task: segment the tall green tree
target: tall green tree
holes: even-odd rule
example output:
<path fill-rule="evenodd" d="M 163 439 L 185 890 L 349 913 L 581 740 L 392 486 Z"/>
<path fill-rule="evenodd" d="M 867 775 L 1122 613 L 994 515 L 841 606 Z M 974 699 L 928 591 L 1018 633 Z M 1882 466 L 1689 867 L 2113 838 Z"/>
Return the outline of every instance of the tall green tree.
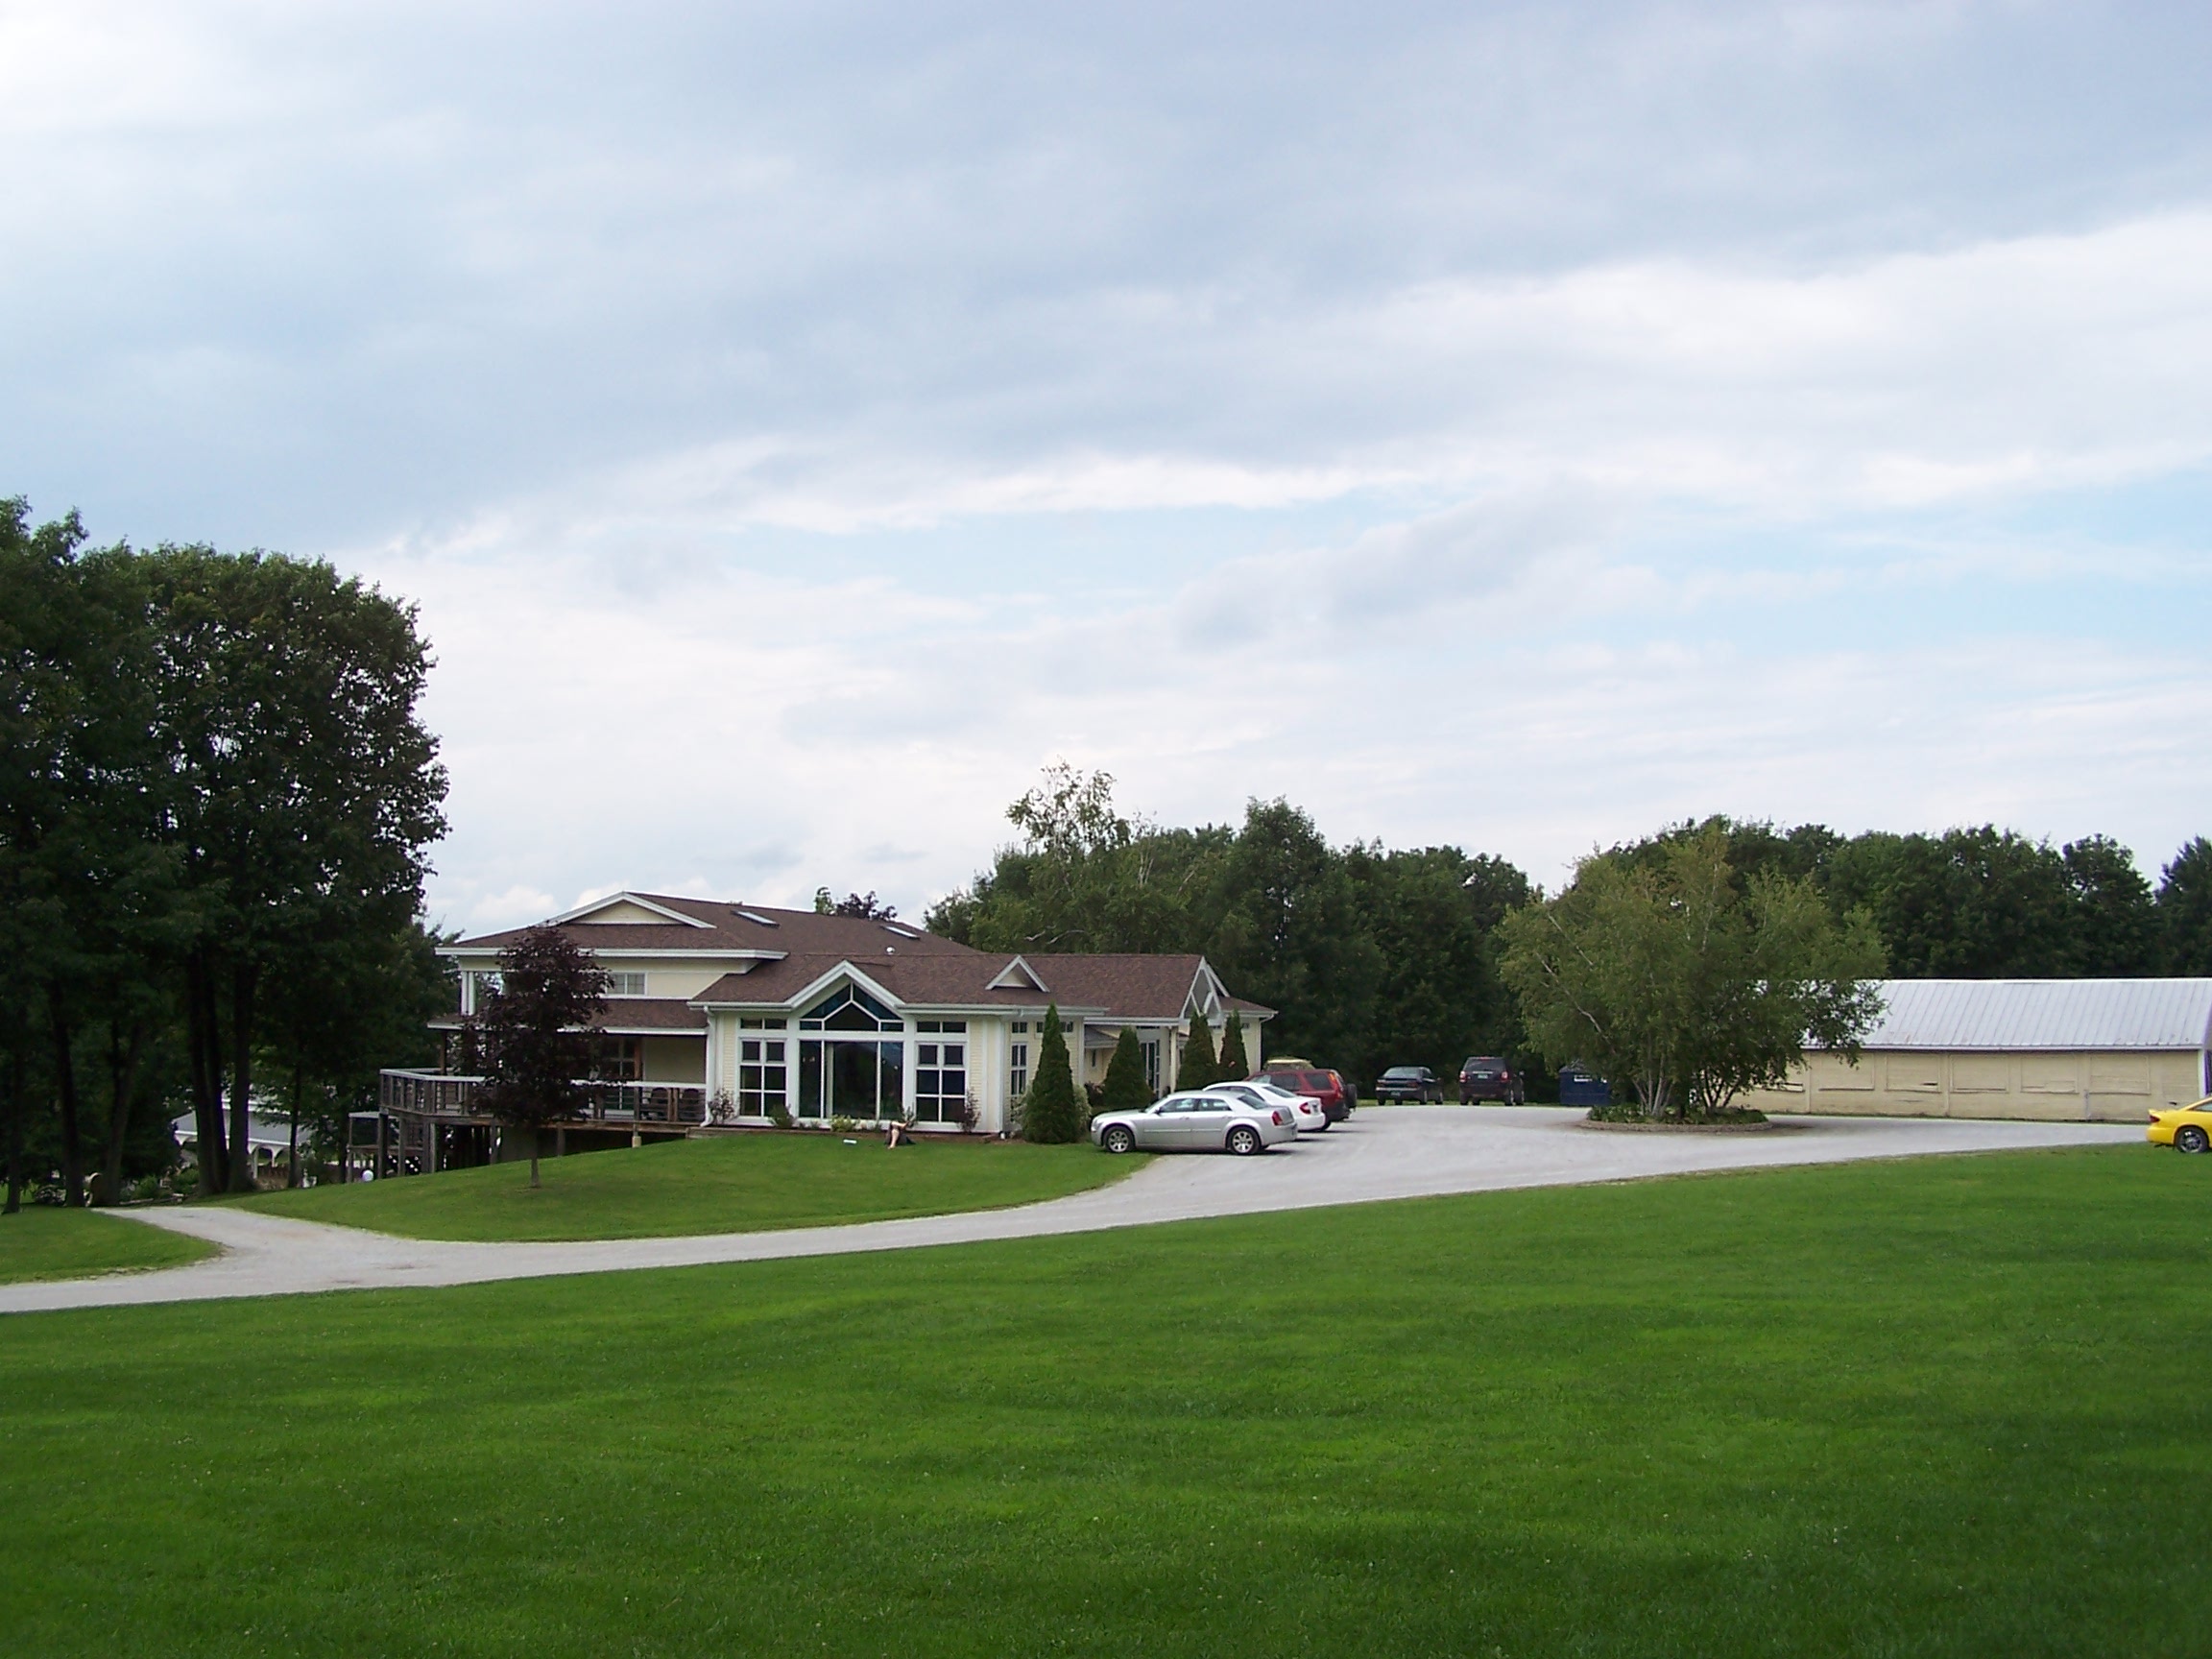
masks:
<path fill-rule="evenodd" d="M 1055 1002 L 1049 1005 L 1040 1031 L 1036 1064 L 1022 1108 L 1022 1132 L 1024 1140 L 1039 1143 L 1069 1143 L 1080 1139 L 1083 1129 L 1082 1105 L 1071 1069 L 1069 1048 Z"/>
<path fill-rule="evenodd" d="M 356 932 L 342 937 L 299 943 L 287 950 L 263 1004 L 261 1070 L 278 1077 L 290 1117 L 292 1147 L 288 1184 L 299 1183 L 301 1143 L 326 1154 L 344 1141 L 348 1113 L 375 1107 L 380 1067 L 430 1064 L 437 1054 L 429 1023 L 458 1007 L 458 986 L 452 964 L 436 952 L 443 940 L 413 920 L 394 934 Z"/>
<path fill-rule="evenodd" d="M 1382 961 L 1380 950 L 1361 921 L 1343 856 L 1325 842 L 1309 815 L 1282 800 L 1250 803 L 1223 875 L 1226 902 L 1207 954 L 1238 995 L 1279 1009 L 1276 1045 L 1320 1060 L 1360 1052 L 1371 1025 Z"/>
<path fill-rule="evenodd" d="M 469 1029 L 484 1074 L 481 1103 L 504 1127 L 530 1133 L 529 1186 L 540 1187 L 539 1130 L 578 1113 L 581 1082 L 594 1071 L 599 1043 L 594 1024 L 604 1011 L 608 975 L 595 960 L 555 926 L 526 929 L 499 957 L 499 984 L 483 989 Z"/>
<path fill-rule="evenodd" d="M 2155 974 L 2161 971 L 2162 955 L 2158 914 L 2151 886 L 2138 870 L 2132 852 L 2107 836 L 2094 835 L 2062 847 L 2060 856 L 2074 905 L 2064 964 L 2066 973 L 2084 977 L 2124 977 Z"/>
<path fill-rule="evenodd" d="M 1178 1093 L 1203 1089 L 1221 1079 L 1210 1022 L 1202 1011 L 1193 1008 L 1190 1015 L 1187 1039 L 1177 1070 L 1173 1088 Z"/>
<path fill-rule="evenodd" d="M 231 1190 L 252 1185 L 248 1142 L 261 996 L 273 969 L 303 942 L 321 936 L 397 932 L 420 911 L 427 846 L 442 832 L 445 777 L 417 710 L 430 661 L 412 609 L 322 564 L 263 554 L 225 556 L 204 546 L 164 547 L 147 558 L 161 616 L 162 734 L 177 783 L 170 829 L 195 925 L 183 957 L 197 1097 L 206 1112 L 220 1094 L 227 1057 Z"/>
<path fill-rule="evenodd" d="M 1101 1112 L 1141 1110 L 1151 1103 L 1153 1096 L 1146 1075 L 1141 1042 L 1133 1028 L 1124 1026 L 1120 1031 L 1105 1076 L 1100 1102 Z"/>
<path fill-rule="evenodd" d="M 1671 843 L 1656 861 L 1596 855 L 1578 864 L 1574 883 L 1556 898 L 1505 918 L 1503 973 L 1518 995 L 1532 1037 L 1554 1066 L 1579 1060 L 1632 1090 L 1645 1116 L 1656 1119 L 1695 1118 L 1723 1112 L 1743 1091 L 1781 1083 L 1809 1040 L 1856 1057 L 1858 1040 L 1879 1011 L 1871 980 L 1883 971 L 1879 940 L 1863 913 L 1839 926 L 1811 880 L 1761 874 L 1738 890 L 1724 832 L 1714 830 Z"/>
<path fill-rule="evenodd" d="M 2155 900 L 2164 973 L 2185 976 L 2212 976 L 2212 841 L 2199 835 L 2184 845 L 2162 870 Z"/>

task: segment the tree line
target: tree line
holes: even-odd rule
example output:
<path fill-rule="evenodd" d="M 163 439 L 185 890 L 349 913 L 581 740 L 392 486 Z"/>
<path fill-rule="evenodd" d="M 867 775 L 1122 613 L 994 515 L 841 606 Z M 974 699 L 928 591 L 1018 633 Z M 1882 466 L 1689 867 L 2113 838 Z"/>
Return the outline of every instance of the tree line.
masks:
<path fill-rule="evenodd" d="M 1249 803 L 1241 825 L 1176 829 L 1125 813 L 1115 802 L 1111 776 L 1057 765 L 1007 810 L 1020 838 L 998 851 L 990 868 L 927 911 L 927 926 L 990 950 L 1201 951 L 1236 993 L 1279 1010 L 1267 1028 L 1267 1051 L 1301 1054 L 1369 1083 L 1386 1066 L 1416 1063 L 1448 1072 L 1470 1054 L 1504 1054 L 1548 1086 L 1541 1047 L 1504 974 L 1505 918 L 1538 903 L 1538 887 L 1508 861 L 1449 846 L 1388 850 L 1377 843 L 1329 844 L 1307 813 L 1284 800 Z M 1926 833 L 1869 832 L 1848 837 L 1817 824 L 1788 829 L 1714 817 L 1603 851 L 1609 866 L 1658 872 L 1686 846 L 1704 843 L 1740 895 L 1767 879 L 1803 884 L 1836 925 L 1873 950 L 1873 972 L 1902 977 L 2049 977 L 2212 974 L 2212 843 L 2200 836 L 2182 847 L 2152 885 L 2126 848 L 2101 835 L 2059 846 L 1989 826 Z"/>
<path fill-rule="evenodd" d="M 59 1168 L 65 1202 L 117 1202 L 130 1177 L 170 1163 L 173 1102 L 190 1101 L 204 1191 L 252 1186 L 250 1106 L 257 1097 L 326 1124 L 373 1087 L 376 1068 L 421 1054 L 426 1018 L 452 1005 L 445 970 L 421 921 L 427 847 L 442 833 L 445 776 L 417 709 L 431 661 L 411 609 L 319 562 L 190 545 L 90 547 L 76 515 L 35 527 L 21 498 L 0 502 L 0 942 L 13 970 L 0 989 L 0 1100 L 11 1212 L 32 1169 Z"/>

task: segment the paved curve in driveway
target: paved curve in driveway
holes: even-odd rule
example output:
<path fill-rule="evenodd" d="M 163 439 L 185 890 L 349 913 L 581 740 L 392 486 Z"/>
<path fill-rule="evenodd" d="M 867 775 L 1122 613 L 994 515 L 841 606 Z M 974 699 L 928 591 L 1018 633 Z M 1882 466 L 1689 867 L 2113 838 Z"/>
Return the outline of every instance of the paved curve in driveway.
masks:
<path fill-rule="evenodd" d="M 1418 1107 L 1363 1111 L 1345 1124 L 1258 1160 L 1196 1155 L 1159 1159 L 1128 1179 L 1100 1190 L 1022 1208 L 775 1232 L 600 1241 L 504 1243 L 416 1240 L 217 1207 L 121 1211 L 116 1214 L 219 1243 L 226 1254 L 190 1266 L 77 1280 L 0 1285 L 0 1312 L 367 1288 L 446 1286 L 496 1280 L 863 1252 L 1087 1232 L 1169 1221 L 1411 1197 L 1862 1159 L 2141 1141 L 2142 1130 L 2128 1125 L 1830 1118 L 1791 1119 L 1774 1132 L 1732 1135 L 1595 1131 L 1579 1124 L 1580 1111 L 1543 1108 Z"/>

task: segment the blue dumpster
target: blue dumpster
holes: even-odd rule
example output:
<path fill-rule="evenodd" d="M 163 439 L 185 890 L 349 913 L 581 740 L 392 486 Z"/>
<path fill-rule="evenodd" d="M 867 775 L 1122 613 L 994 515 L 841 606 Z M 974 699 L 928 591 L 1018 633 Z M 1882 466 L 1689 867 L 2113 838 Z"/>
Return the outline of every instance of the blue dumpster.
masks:
<path fill-rule="evenodd" d="M 1559 1074 L 1559 1097 L 1561 1105 L 1586 1107 L 1611 1105 L 1610 1088 L 1606 1080 L 1578 1066 L 1571 1066 L 1562 1069 Z"/>

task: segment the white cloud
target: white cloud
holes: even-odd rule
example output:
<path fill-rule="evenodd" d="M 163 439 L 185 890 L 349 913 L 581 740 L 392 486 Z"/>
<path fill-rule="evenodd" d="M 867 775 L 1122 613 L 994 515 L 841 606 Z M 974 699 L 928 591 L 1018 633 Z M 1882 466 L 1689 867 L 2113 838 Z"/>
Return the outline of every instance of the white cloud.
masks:
<path fill-rule="evenodd" d="M 1905 824 L 1994 815 L 2057 833 L 2103 827 L 2158 849 L 2210 807 L 2196 718 L 2207 565 L 2199 498 L 2212 457 L 2212 138 L 2198 74 L 2212 29 L 2201 10 L 1822 4 L 1426 6 L 1291 17 L 1277 7 L 637 9 L 89 3 L 0 12 L 0 198 L 19 234 L 0 267 L 0 449 L 40 512 L 82 506 L 95 533 L 325 551 L 420 598 L 440 660 L 430 705 L 456 783 L 438 903 L 472 926 L 557 909 L 554 896 L 625 883 L 804 902 L 817 884 L 878 889 L 909 910 L 987 857 L 1007 802 L 1055 755 L 1122 774 L 1130 800 L 1172 821 L 1235 815 L 1246 795 L 1288 794 L 1336 833 L 1464 841 L 1554 873 L 1586 845 L 1707 809 Z"/>

